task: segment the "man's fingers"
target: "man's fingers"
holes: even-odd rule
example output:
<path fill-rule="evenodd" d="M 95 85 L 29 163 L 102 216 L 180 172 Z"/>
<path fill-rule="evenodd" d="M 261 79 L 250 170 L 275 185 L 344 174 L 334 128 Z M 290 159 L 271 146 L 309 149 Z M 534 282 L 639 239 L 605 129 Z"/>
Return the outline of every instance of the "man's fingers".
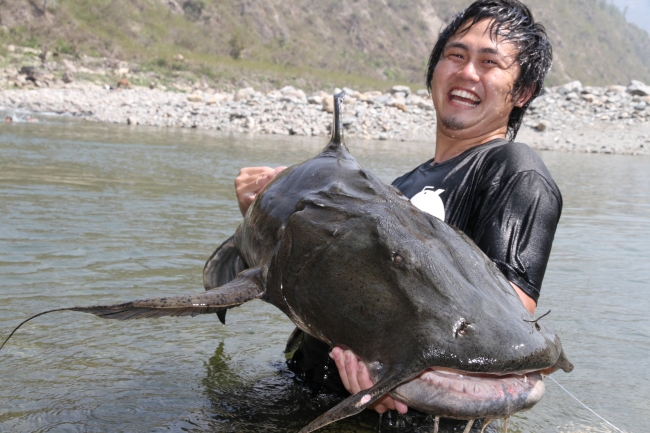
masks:
<path fill-rule="evenodd" d="M 404 414 L 408 411 L 408 407 L 402 403 L 393 399 L 386 394 L 370 407 L 382 414 L 385 410 L 396 410 L 400 413 Z M 368 389 L 374 385 L 370 377 L 369 371 L 363 362 L 359 360 L 358 365 L 359 365 L 357 377 L 361 389 Z"/>
<path fill-rule="evenodd" d="M 241 213 L 244 215 L 256 197 L 257 193 L 265 186 L 281 171 L 287 167 L 282 166 L 277 168 L 263 167 L 247 167 L 240 169 L 239 173 L 234 182 L 236 195 Z"/>
<path fill-rule="evenodd" d="M 369 371 L 366 366 L 362 361 L 358 360 L 355 354 L 349 350 L 344 351 L 339 348 L 335 348 L 331 351 L 330 355 L 336 364 L 344 386 L 351 394 L 355 394 L 360 391 L 371 388 L 374 384 L 371 379 Z M 393 399 L 386 394 L 369 407 L 381 414 L 389 410 L 396 410 L 400 413 L 407 413 L 408 407 L 402 403 Z"/>
<path fill-rule="evenodd" d="M 408 406 L 401 402 L 393 399 L 396 410 L 401 414 L 404 414 L 408 412 Z"/>
<path fill-rule="evenodd" d="M 344 352 L 345 360 L 345 368 L 347 375 L 350 387 L 349 391 L 353 394 L 357 393 L 362 389 L 358 381 L 358 364 L 356 356 L 353 352 L 348 350 Z"/>
<path fill-rule="evenodd" d="M 351 393 L 351 389 L 349 383 L 345 366 L 345 362 L 344 357 L 343 350 L 337 347 L 331 350 L 330 356 L 335 362 L 344 387 Z"/>

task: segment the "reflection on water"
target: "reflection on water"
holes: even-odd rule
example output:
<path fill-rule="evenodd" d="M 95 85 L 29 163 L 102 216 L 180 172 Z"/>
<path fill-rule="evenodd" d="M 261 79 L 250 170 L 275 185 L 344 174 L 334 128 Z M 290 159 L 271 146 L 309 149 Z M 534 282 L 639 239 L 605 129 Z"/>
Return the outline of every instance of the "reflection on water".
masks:
<path fill-rule="evenodd" d="M 41 123 L 3 125 L 0 143 L 0 336 L 34 312 L 65 306 L 111 303 L 128 299 L 202 291 L 201 271 L 204 261 L 221 241 L 230 236 L 240 221 L 231 185 L 239 167 L 247 165 L 289 165 L 313 156 L 325 145 L 322 139 L 258 136 L 232 136 L 201 131 L 135 128 L 43 119 Z M 114 323 L 79 313 L 61 312 L 37 318 L 20 330 L 0 355 L 0 431 L 18 432 L 49 431 L 296 431 L 337 402 L 337 396 L 319 394 L 295 384 L 283 363 L 282 348 L 293 326 L 277 309 L 256 300 L 228 313 L 228 326 L 222 326 L 215 317 L 175 318 Z M 570 374 L 557 373 L 554 377 L 604 417 L 626 431 L 644 431 L 650 422 L 650 325 L 646 315 L 650 308 L 650 159 L 618 156 L 542 153 L 563 193 L 565 205 L 538 311 L 552 310 L 547 323 L 556 329 L 576 370 Z M 510 419 L 511 431 L 609 431 L 605 425 L 548 381 L 546 397 L 533 410 Z M 432 156 L 431 144 L 349 141 L 351 150 L 364 166 L 387 182 Z M 370 412 L 329 426 L 325 431 L 377 431 L 380 417 Z M 383 416 L 381 431 L 426 431 L 427 421 L 401 418 Z"/>

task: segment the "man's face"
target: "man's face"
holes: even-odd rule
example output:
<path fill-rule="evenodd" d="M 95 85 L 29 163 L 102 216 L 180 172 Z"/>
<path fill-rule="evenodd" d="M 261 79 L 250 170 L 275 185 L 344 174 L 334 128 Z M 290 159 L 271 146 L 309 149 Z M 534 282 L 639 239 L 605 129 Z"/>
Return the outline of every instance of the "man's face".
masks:
<path fill-rule="evenodd" d="M 443 54 L 434 71 L 431 84 L 433 102 L 437 112 L 438 128 L 448 136 L 462 139 L 481 138 L 501 131 L 505 133 L 510 113 L 515 105 L 521 106 L 527 101 L 523 97 L 514 102 L 510 94 L 521 67 L 515 62 L 516 47 L 511 43 L 500 40 L 492 41 L 489 30 L 490 20 L 482 20 L 466 32 L 462 32 L 463 28 L 447 42 Z"/>

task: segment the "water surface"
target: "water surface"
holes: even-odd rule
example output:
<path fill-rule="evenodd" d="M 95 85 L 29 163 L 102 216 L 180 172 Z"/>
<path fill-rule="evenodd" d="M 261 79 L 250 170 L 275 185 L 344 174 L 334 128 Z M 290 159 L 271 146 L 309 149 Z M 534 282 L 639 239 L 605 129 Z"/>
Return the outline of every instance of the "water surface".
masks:
<path fill-rule="evenodd" d="M 41 124 L 0 124 L 0 337 L 35 312 L 64 306 L 112 303 L 130 299 L 202 291 L 202 266 L 214 248 L 234 231 L 240 220 L 231 185 L 239 167 L 250 165 L 290 165 L 317 154 L 327 139 L 266 136 L 225 135 L 203 131 L 136 128 L 46 118 Z M 163 432 L 296 431 L 333 404 L 332 398 L 295 385 L 284 365 L 282 351 L 293 324 L 271 305 L 255 301 L 228 312 L 228 326 L 222 326 L 213 315 L 127 322 L 101 320 L 91 315 L 63 311 L 38 318 L 20 330 L 0 355 L 0 432 Z M 625 431 L 647 432 L 650 420 L 650 158 L 605 155 L 541 153 L 564 195 L 565 206 L 537 311 L 553 310 L 546 322 L 557 331 L 576 370 L 569 375 L 559 372 L 553 376 L 595 411 Z M 511 418 L 511 431 L 532 432 L 558 431 L 610 431 L 609 427 L 547 380 L 547 395 L 534 409 Z M 430 157 L 434 148 L 428 143 L 347 141 L 360 163 L 388 182 Z M 371 413 L 330 426 L 326 431 L 377 431 L 378 417 Z"/>

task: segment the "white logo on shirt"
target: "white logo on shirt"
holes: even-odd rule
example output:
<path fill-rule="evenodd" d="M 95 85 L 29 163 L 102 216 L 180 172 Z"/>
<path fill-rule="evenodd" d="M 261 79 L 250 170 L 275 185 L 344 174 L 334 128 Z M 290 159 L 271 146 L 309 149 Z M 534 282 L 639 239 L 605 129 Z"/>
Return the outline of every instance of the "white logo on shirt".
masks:
<path fill-rule="evenodd" d="M 423 187 L 423 190 L 411 198 L 411 203 L 419 209 L 432 215 L 444 221 L 445 219 L 445 210 L 443 202 L 439 195 L 441 193 L 445 191 L 441 189 L 437 190 L 431 186 Z"/>

